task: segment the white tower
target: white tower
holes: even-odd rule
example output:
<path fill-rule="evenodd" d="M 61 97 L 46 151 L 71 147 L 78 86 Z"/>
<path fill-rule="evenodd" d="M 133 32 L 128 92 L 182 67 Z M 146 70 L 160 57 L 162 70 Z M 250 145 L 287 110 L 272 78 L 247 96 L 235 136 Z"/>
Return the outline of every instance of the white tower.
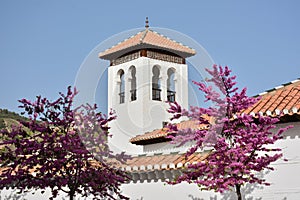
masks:
<path fill-rule="evenodd" d="M 185 59 L 190 56 L 195 55 L 196 51 L 149 29 L 147 18 L 146 23 L 145 30 L 138 33 L 118 44 L 100 53 L 99 57 L 110 61 L 110 65 L 108 69 L 108 109 L 113 108 L 116 112 L 117 118 L 114 122 L 110 123 L 111 128 L 110 130 L 113 136 L 109 141 L 114 151 L 125 151 L 133 154 L 142 152 L 141 147 L 134 145 L 129 142 L 130 138 L 140 134 L 162 128 L 164 122 L 168 122 L 171 115 L 167 112 L 169 105 L 167 102 L 177 101 L 183 108 L 188 108 L 188 77 L 187 66 Z"/>

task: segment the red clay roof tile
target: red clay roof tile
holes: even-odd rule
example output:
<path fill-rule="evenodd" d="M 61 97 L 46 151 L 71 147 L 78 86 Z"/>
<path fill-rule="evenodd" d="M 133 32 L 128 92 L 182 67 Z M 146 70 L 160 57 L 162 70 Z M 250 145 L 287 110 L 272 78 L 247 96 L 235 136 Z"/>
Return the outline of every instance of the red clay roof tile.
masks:
<path fill-rule="evenodd" d="M 99 57 L 103 59 L 111 60 L 120 57 L 120 56 L 135 50 L 149 48 L 155 48 L 163 50 L 166 50 L 181 56 L 185 58 L 196 54 L 196 51 L 193 49 L 164 36 L 156 32 L 149 29 L 145 29 L 144 31 L 140 32 L 108 49 L 100 53 L 99 52 Z"/>
<path fill-rule="evenodd" d="M 300 115 L 300 80 L 297 80 L 290 83 L 280 87 L 273 89 L 268 92 L 263 93 L 260 100 L 256 104 L 244 111 L 244 112 L 248 114 L 252 113 L 252 112 L 256 114 L 261 113 L 266 115 L 267 111 L 271 112 L 272 116 L 277 116 L 275 110 L 279 110 L 281 112 L 280 117 L 283 117 L 287 115 L 293 115 L 295 114 Z M 144 144 L 148 141 L 156 139 L 160 139 L 165 138 L 169 134 L 166 129 L 159 129 L 135 137 L 130 139 L 130 142 L 134 144 Z M 189 128 L 194 129 L 206 127 L 204 125 L 200 125 L 195 121 L 188 120 L 190 121 L 184 121 L 177 124 L 177 129 L 184 129 Z M 282 113 L 285 109 L 287 113 Z"/>
<path fill-rule="evenodd" d="M 177 167 L 180 162 L 182 167 L 183 166 L 188 163 L 193 164 L 191 163 L 199 162 L 207 158 L 208 154 L 208 153 L 201 152 L 203 153 L 195 153 L 187 158 L 186 160 L 185 155 L 185 154 L 174 153 L 168 154 L 164 154 L 148 156 L 141 156 L 133 157 L 124 164 L 122 164 L 118 167 L 126 168 L 128 172 L 129 171 L 136 171 L 134 170 L 143 171 L 150 171 L 155 168 L 153 166 L 158 165 L 160 169 L 163 169 L 163 165 L 167 167 L 164 169 L 171 169 L 170 167 L 171 165 L 175 165 L 175 169 L 180 167 Z M 147 169 L 147 166 L 152 166 L 152 169 Z"/>
<path fill-rule="evenodd" d="M 281 117 L 286 116 L 284 115 L 300 114 L 300 81 L 295 81 L 285 86 L 268 92 L 261 95 L 261 99 L 253 106 L 244 112 L 249 114 L 252 112 L 256 113 L 261 112 L 265 115 L 268 110 L 274 115 L 276 115 L 275 109 L 286 110 L 288 111 L 285 113 L 281 113 Z M 209 154 L 203 152 L 201 153 L 195 153 L 186 158 L 184 154 L 175 153 L 167 154 L 155 154 L 151 156 L 141 156 L 133 157 L 124 164 L 120 165 L 122 167 L 126 169 L 127 171 L 132 172 L 138 171 L 138 173 L 143 172 L 150 172 L 154 170 L 156 165 L 161 170 L 167 170 L 178 169 L 187 164 L 190 163 L 190 164 L 201 161 L 206 159 Z M 166 129 L 160 129 L 152 132 L 141 135 L 131 139 L 132 142 L 140 140 L 146 140 L 157 137 L 165 137 L 167 134 Z M 178 129 L 190 128 L 194 129 L 202 127 L 195 121 L 185 121 L 178 124 Z"/>
<path fill-rule="evenodd" d="M 275 88 L 275 89 L 269 92 L 265 93 L 261 95 L 261 100 L 259 101 L 253 106 L 244 112 L 248 114 L 252 112 L 256 113 L 260 112 L 264 114 L 268 111 L 272 113 L 272 117 L 273 116 L 277 115 L 275 111 L 280 111 L 280 117 L 284 117 L 286 115 L 300 114 L 300 80 L 296 80 L 288 84 L 286 84 L 282 87 Z M 284 109 L 286 111 L 283 113 Z"/>
<path fill-rule="evenodd" d="M 142 135 L 139 135 L 135 137 L 130 139 L 130 142 L 134 144 L 138 144 L 140 141 L 149 140 L 154 140 L 160 138 L 164 138 L 170 134 L 172 134 L 166 130 L 168 129 L 166 128 L 161 128 L 163 129 L 158 129 L 151 132 L 148 132 Z M 199 129 L 207 127 L 205 126 L 207 125 L 200 124 L 199 125 L 197 121 L 189 120 L 188 121 L 184 121 L 177 124 L 177 128 L 180 130 L 186 129 L 188 128 L 195 129 Z"/>

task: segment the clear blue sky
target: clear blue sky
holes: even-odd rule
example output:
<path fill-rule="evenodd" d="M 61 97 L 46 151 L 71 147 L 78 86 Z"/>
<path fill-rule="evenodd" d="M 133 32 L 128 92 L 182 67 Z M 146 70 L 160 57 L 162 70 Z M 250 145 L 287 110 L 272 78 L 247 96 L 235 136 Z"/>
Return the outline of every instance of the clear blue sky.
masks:
<path fill-rule="evenodd" d="M 248 87 L 249 94 L 254 95 L 268 89 L 293 80 L 300 77 L 300 2 L 296 0 L 292 1 L 275 1 L 271 0 L 257 1 L 167 1 L 158 0 L 146 1 L 107 1 L 91 0 L 87 1 L 61 0 L 46 1 L 22 0 L 0 0 L 0 108 L 6 108 L 17 112 L 18 99 L 25 98 L 33 99 L 38 93 L 51 98 L 56 98 L 59 91 L 64 91 L 68 85 L 73 85 L 78 70 L 84 59 L 95 46 L 112 35 L 131 29 L 142 27 L 146 16 L 149 16 L 151 26 L 168 28 L 176 30 L 190 36 L 203 46 L 218 64 L 230 66 L 238 77 L 239 85 Z"/>

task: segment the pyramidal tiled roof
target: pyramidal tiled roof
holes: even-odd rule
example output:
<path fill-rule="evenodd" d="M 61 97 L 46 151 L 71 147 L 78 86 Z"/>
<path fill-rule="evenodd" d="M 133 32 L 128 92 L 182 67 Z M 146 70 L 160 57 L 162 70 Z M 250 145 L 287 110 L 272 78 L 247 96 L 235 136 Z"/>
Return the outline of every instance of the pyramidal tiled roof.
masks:
<path fill-rule="evenodd" d="M 165 50 L 173 53 L 185 58 L 196 54 L 195 50 L 171 39 L 154 31 L 150 29 L 147 28 L 143 31 L 139 32 L 131 37 L 100 53 L 99 52 L 99 57 L 103 59 L 111 60 L 120 57 L 120 56 L 135 50 L 150 48 Z"/>

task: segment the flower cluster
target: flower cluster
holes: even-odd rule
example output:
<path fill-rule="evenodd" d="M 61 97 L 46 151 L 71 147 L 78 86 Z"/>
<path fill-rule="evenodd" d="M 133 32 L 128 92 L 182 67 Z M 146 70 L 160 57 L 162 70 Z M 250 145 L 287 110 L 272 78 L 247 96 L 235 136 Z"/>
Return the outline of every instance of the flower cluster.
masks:
<path fill-rule="evenodd" d="M 88 105 L 73 109 L 72 105 L 77 91 L 69 87 L 66 95 L 61 93 L 59 98 L 52 102 L 45 98 L 38 96 L 34 102 L 24 99 L 19 101 L 24 112 L 31 119 L 9 130 L 2 130 L 1 137 L 1 150 L 0 159 L 1 163 L 0 188 L 11 187 L 24 191 L 50 188 L 52 192 L 51 199 L 56 197 L 59 191 L 65 192 L 69 195 L 70 199 L 74 199 L 75 194 L 79 194 L 83 196 L 94 195 L 95 199 L 104 199 L 102 198 L 114 199 L 118 198 L 127 199 L 120 192 L 119 186 L 129 179 L 124 172 L 116 168 L 110 164 L 110 160 L 117 160 L 123 163 L 127 157 L 123 154 L 121 155 L 114 155 L 109 149 L 107 143 L 108 132 L 109 128 L 107 124 L 110 121 L 115 119 L 114 113 L 111 112 L 108 117 L 100 113 L 96 112 L 97 107 Z"/>
<path fill-rule="evenodd" d="M 169 126 L 170 130 L 178 133 L 169 136 L 173 143 L 183 143 L 192 141 L 194 145 L 187 151 L 187 156 L 192 154 L 208 146 L 210 147 L 210 151 L 209 155 L 205 160 L 189 165 L 182 175 L 169 183 L 176 184 L 185 181 L 198 184 L 201 189 L 210 190 L 214 190 L 220 192 L 231 189 L 235 187 L 240 200 L 240 187 L 246 183 L 255 183 L 269 185 L 263 178 L 257 177 L 258 173 L 266 169 L 273 170 L 270 164 L 282 157 L 281 149 L 275 147 L 274 143 L 283 137 L 282 133 L 290 127 L 284 128 L 274 132 L 275 124 L 279 119 L 258 114 L 254 116 L 247 114 L 244 111 L 255 104 L 260 99 L 247 96 L 245 87 L 239 93 L 235 80 L 236 76 L 231 76 L 231 71 L 228 67 L 224 67 L 214 65 L 212 70 L 206 70 L 213 77 L 207 81 L 215 86 L 209 86 L 203 82 L 194 82 L 205 95 L 206 101 L 211 101 L 213 105 L 207 108 L 191 107 L 190 111 L 184 110 L 176 103 L 172 103 L 169 112 L 174 114 L 174 118 L 185 116 L 193 120 L 197 120 L 200 124 L 208 124 L 207 129 L 194 130 L 187 132 L 178 131 L 174 125 Z"/>

